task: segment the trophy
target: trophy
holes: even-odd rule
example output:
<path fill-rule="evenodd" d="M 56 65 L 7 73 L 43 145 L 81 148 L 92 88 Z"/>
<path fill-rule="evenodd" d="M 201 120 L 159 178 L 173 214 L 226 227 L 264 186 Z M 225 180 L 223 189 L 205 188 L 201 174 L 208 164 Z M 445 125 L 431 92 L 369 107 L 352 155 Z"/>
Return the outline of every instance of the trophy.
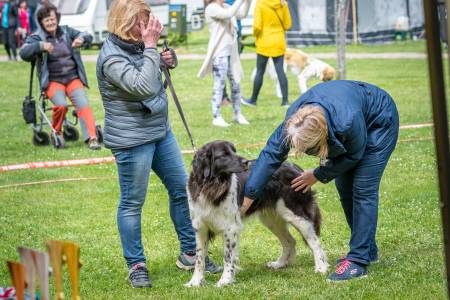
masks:
<path fill-rule="evenodd" d="M 25 267 L 25 275 L 26 289 L 33 300 L 36 298 L 35 291 L 36 291 L 35 284 L 36 274 L 39 279 L 41 295 L 41 300 L 49 300 L 49 261 L 48 254 L 29 248 L 19 247 L 17 250 L 20 256 L 20 260 Z"/>
<path fill-rule="evenodd" d="M 50 262 L 52 267 L 55 280 L 56 296 L 56 300 L 63 300 L 64 296 L 62 284 L 62 267 L 63 263 L 66 263 L 68 268 L 71 284 L 71 300 L 80 300 L 79 289 L 79 269 L 81 268 L 80 255 L 80 248 L 77 244 L 70 242 L 66 242 L 55 240 L 49 240 L 47 243 L 47 247 L 50 258 Z"/>

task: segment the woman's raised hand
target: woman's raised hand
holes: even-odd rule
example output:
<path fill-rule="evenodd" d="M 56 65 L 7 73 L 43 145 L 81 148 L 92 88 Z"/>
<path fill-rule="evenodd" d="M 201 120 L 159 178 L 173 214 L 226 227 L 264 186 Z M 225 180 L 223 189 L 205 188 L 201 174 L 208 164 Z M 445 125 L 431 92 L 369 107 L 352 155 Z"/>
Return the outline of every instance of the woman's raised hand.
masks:
<path fill-rule="evenodd" d="M 140 21 L 139 25 L 140 27 L 142 39 L 144 43 L 146 48 L 156 48 L 159 39 L 164 27 L 162 25 L 157 17 L 150 13 L 149 18 L 147 25 L 142 21 Z"/>

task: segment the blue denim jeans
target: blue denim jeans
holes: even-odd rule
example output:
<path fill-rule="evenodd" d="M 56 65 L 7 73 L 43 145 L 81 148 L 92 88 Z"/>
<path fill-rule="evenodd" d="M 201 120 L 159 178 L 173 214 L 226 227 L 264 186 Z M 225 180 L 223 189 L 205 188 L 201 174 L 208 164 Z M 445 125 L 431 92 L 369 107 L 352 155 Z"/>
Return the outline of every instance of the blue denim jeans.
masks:
<path fill-rule="evenodd" d="M 375 259 L 378 254 L 378 249 L 375 238 L 376 234 L 378 214 L 378 197 L 381 178 L 390 156 L 394 149 L 398 138 L 399 123 L 397 110 L 394 103 L 390 108 L 392 111 L 392 121 L 384 128 L 369 129 L 367 136 L 368 141 L 376 141 L 375 145 L 368 145 L 362 158 L 355 167 L 335 179 L 336 188 L 337 188 L 346 219 L 351 231 L 351 236 L 349 244 L 350 250 L 347 255 L 347 259 L 365 265 L 369 265 L 371 260 Z"/>
<path fill-rule="evenodd" d="M 183 159 L 176 138 L 170 130 L 164 139 L 154 143 L 150 143 L 130 148 L 113 151 L 118 169 L 120 189 L 120 202 L 117 215 L 118 225 L 124 256 L 129 267 L 140 262 L 146 262 L 141 237 L 141 217 L 142 209 L 146 196 L 151 168 L 162 181 L 168 191 L 170 211 L 170 215 L 180 242 L 181 252 L 195 252 L 195 236 L 190 217 L 187 197 L 186 186 L 188 177 Z"/>

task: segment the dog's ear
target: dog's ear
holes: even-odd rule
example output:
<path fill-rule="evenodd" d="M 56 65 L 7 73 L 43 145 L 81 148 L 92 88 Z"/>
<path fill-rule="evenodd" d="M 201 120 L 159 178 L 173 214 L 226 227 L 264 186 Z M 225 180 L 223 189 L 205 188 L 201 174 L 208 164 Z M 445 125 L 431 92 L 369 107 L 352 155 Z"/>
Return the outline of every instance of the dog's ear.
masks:
<path fill-rule="evenodd" d="M 234 153 L 236 153 L 236 149 L 233 143 L 229 142 L 226 142 L 226 143 L 230 150 Z"/>
<path fill-rule="evenodd" d="M 211 174 L 211 165 L 209 160 L 208 153 L 202 149 L 195 154 L 192 164 L 193 171 L 196 176 L 200 176 L 201 173 L 203 177 L 204 178 L 208 178 Z"/>

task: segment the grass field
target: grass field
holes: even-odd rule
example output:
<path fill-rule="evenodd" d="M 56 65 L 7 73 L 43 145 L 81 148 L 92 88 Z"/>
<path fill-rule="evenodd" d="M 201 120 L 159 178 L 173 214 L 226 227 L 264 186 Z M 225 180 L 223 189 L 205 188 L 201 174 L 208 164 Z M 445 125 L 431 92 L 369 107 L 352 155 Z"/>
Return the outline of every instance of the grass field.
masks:
<path fill-rule="evenodd" d="M 125 280 L 126 272 L 116 225 L 116 210 L 119 192 L 117 181 L 117 172 L 114 164 L 52 169 L 41 169 L 0 173 L 0 286 L 10 286 L 10 282 L 5 263 L 6 259 L 19 259 L 15 248 L 21 245 L 44 250 L 44 242 L 48 239 L 71 240 L 80 244 L 84 265 L 81 270 L 81 292 L 84 299 L 303 299 L 446 299 L 440 216 L 432 128 L 401 129 L 398 145 L 386 170 L 381 186 L 378 235 L 381 262 L 370 268 L 370 275 L 367 279 L 339 284 L 326 283 L 325 277 L 314 273 L 313 257 L 297 233 L 298 245 L 297 261 L 293 266 L 279 271 L 268 271 L 263 264 L 279 256 L 280 248 L 277 239 L 255 220 L 247 222 L 240 249 L 242 270 L 237 276 L 237 284 L 219 290 L 213 286 L 220 275 L 206 276 L 207 285 L 199 290 L 182 288 L 192 275 L 177 270 L 174 263 L 178 254 L 178 243 L 169 217 L 166 191 L 156 176 L 152 176 L 143 215 L 143 240 L 154 288 L 146 290 L 132 290 Z M 178 69 L 173 72 L 173 79 L 197 144 L 201 145 L 213 139 L 226 139 L 236 144 L 239 153 L 249 158 L 255 158 L 271 132 L 283 118 L 285 110 L 279 106 L 281 100 L 274 98 L 272 82 L 266 80 L 256 109 L 244 107 L 243 111 L 251 123 L 248 127 L 234 125 L 225 129 L 211 127 L 210 98 L 213 80 L 195 78 L 202 61 L 181 61 Z M 82 142 L 71 143 L 68 149 L 57 151 L 50 147 L 39 148 L 31 145 L 31 130 L 23 122 L 20 112 L 21 102 L 27 91 L 28 65 L 24 63 L 0 63 L 0 147 L 0 165 L 30 162 L 106 156 L 112 155 L 106 149 L 96 152 L 88 151 Z M 351 60 L 347 62 L 347 78 L 371 82 L 385 88 L 396 100 L 400 114 L 401 125 L 431 122 L 431 111 L 426 60 Z M 347 250 L 349 233 L 333 183 L 315 185 L 323 217 L 322 243 L 331 263 Z M 99 124 L 103 123 L 103 112 L 95 78 L 95 63 L 86 63 L 90 81 L 89 98 Z M 169 115 L 182 149 L 189 149 L 189 142 L 172 102 Z M 86 179 L 81 181 L 15 187 L 14 184 L 67 178 Z M 243 83 L 243 94 L 247 96 L 251 93 L 251 82 L 247 77 L 256 62 L 247 60 L 243 62 L 247 78 Z M 217 239 L 210 248 L 212 258 L 217 262 L 222 261 L 222 241 Z M 291 160 L 306 168 L 314 167 L 319 161 L 307 157 Z M 289 76 L 289 94 L 291 102 L 299 96 L 294 77 Z M 225 120 L 231 120 L 231 108 L 227 106 L 223 109 Z M 186 154 L 185 159 L 188 167 L 193 156 Z"/>

